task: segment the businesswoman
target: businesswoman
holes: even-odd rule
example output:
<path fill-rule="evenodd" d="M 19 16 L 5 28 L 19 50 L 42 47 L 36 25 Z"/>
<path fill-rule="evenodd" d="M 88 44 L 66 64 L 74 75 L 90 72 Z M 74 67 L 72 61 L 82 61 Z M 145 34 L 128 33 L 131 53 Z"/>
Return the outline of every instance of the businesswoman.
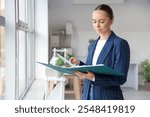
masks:
<path fill-rule="evenodd" d="M 87 58 L 86 63 L 84 63 L 76 58 L 73 57 L 69 59 L 73 64 L 86 65 L 90 65 L 103 64 L 115 70 L 124 74 L 124 76 L 119 76 L 119 77 L 108 75 L 97 74 L 90 72 L 84 73 L 77 71 L 75 73 L 79 78 L 84 79 L 84 83 L 82 93 L 82 99 L 85 100 L 123 100 L 124 98 L 121 90 L 120 85 L 122 85 L 126 82 L 127 78 L 128 68 L 129 70 L 130 56 L 130 49 L 127 41 L 117 36 L 111 29 L 114 20 L 114 16 L 112 10 L 109 5 L 103 4 L 96 7 L 92 14 L 92 17 L 93 27 L 97 33 L 98 34 L 98 38 L 96 39 L 89 45 L 88 50 L 88 54 Z"/>

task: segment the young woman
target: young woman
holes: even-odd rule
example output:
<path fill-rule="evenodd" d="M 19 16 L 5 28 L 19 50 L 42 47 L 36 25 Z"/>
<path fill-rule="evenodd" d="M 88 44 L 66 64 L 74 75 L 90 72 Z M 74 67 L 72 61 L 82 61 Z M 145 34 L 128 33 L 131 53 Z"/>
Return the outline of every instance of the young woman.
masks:
<path fill-rule="evenodd" d="M 98 37 L 93 43 L 89 45 L 87 58 L 86 63 L 84 63 L 76 58 L 73 57 L 69 59 L 73 64 L 86 65 L 90 65 L 103 64 L 107 66 L 124 74 L 124 76 L 118 77 L 107 75 L 97 74 L 90 72 L 84 73 L 77 71 L 75 73 L 79 78 L 84 79 L 84 84 L 82 94 L 82 99 L 85 100 L 120 100 L 124 99 L 123 96 L 120 86 L 121 85 L 125 83 L 127 79 L 127 75 L 130 61 L 130 49 L 127 41 L 117 36 L 111 29 L 111 25 L 113 24 L 114 18 L 113 12 L 109 5 L 105 5 L 107 4 L 103 4 L 96 7 L 92 14 L 93 27 L 97 33 Z"/>

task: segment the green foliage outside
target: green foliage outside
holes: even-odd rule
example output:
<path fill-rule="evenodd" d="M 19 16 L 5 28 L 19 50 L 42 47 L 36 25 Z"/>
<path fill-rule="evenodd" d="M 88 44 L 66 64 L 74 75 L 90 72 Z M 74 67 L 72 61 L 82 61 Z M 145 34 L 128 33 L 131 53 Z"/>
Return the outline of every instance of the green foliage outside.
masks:
<path fill-rule="evenodd" d="M 150 63 L 148 59 L 147 59 L 143 61 L 142 64 L 142 68 L 143 68 L 142 72 L 144 76 L 145 81 L 146 81 L 150 82 Z"/>
<path fill-rule="evenodd" d="M 89 38 L 89 43 L 91 43 L 95 40 L 91 38 L 90 40 Z"/>

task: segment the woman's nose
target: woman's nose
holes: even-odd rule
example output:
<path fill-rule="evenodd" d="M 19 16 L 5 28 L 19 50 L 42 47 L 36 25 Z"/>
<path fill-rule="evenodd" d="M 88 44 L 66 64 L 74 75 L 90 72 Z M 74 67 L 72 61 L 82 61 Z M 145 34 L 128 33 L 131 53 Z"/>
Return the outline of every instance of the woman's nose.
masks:
<path fill-rule="evenodd" d="M 100 26 L 100 24 L 98 23 L 96 23 L 96 27 L 99 28 Z"/>

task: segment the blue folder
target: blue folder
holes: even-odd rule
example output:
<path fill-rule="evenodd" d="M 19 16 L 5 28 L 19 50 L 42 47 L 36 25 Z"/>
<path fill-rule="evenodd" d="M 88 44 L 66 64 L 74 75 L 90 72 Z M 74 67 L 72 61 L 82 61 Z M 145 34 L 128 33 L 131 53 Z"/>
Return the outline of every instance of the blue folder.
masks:
<path fill-rule="evenodd" d="M 74 74 L 75 71 L 85 72 L 89 71 L 94 73 L 106 75 L 119 76 L 123 76 L 124 74 L 112 69 L 112 68 L 106 66 L 102 64 L 96 65 L 87 65 L 79 66 L 67 67 L 63 67 L 50 64 L 42 63 L 43 62 L 38 62 L 38 63 L 50 68 L 51 68 L 62 73 L 73 74 Z"/>

